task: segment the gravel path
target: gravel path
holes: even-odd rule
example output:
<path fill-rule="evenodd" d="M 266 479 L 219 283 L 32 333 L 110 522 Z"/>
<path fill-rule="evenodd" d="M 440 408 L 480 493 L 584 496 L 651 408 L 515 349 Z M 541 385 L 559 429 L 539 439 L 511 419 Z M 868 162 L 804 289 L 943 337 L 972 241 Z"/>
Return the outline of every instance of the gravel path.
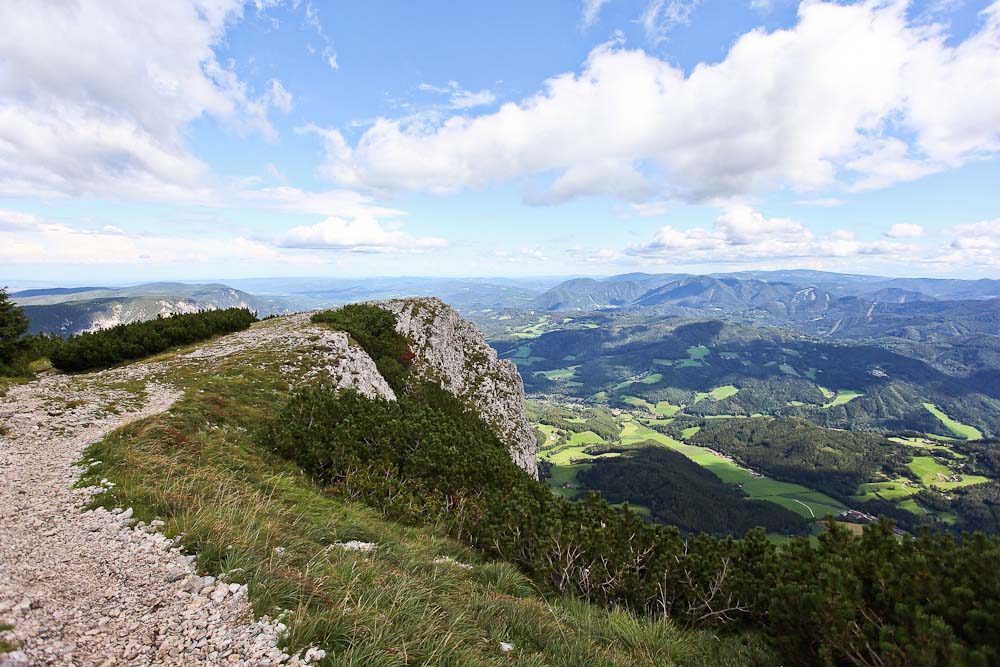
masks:
<path fill-rule="evenodd" d="M 113 382 L 144 380 L 159 364 L 138 364 L 117 370 L 73 378 L 53 376 L 12 388 L 0 402 L 0 626 L 14 625 L 14 630 L 0 632 L 0 639 L 19 648 L 0 657 L 0 667 L 26 666 L 93 667 L 164 665 L 188 666 L 229 665 L 300 665 L 323 656 L 321 651 L 310 650 L 305 657 L 289 657 L 275 647 L 283 626 L 277 621 L 253 619 L 244 587 L 195 574 L 191 557 L 182 555 L 154 526 L 133 525 L 130 511 L 80 511 L 92 490 L 71 488 L 81 472 L 73 466 L 87 446 L 123 424 L 169 409 L 180 393 L 168 386 L 148 381 L 144 396 L 113 388 Z"/>

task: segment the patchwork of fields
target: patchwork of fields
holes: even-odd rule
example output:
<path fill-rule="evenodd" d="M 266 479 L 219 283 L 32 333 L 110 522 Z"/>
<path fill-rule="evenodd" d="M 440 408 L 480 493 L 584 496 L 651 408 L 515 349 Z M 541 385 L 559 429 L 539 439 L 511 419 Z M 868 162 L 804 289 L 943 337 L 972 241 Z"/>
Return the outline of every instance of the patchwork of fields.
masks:
<path fill-rule="evenodd" d="M 737 486 L 751 500 L 761 500 L 776 504 L 808 520 L 818 522 L 828 515 L 837 516 L 851 508 L 865 512 L 865 503 L 871 501 L 887 501 L 917 517 L 935 516 L 943 523 L 954 522 L 954 515 L 924 507 L 917 498 L 922 491 L 932 490 L 942 493 L 991 481 L 987 477 L 962 473 L 960 469 L 964 457 L 949 446 L 946 441 L 919 437 L 893 438 L 893 442 L 913 450 L 912 461 L 907 465 L 913 476 L 878 479 L 860 485 L 855 495 L 845 502 L 800 484 L 786 482 L 750 469 L 729 457 L 710 449 L 687 442 L 701 430 L 701 426 L 689 426 L 674 432 L 675 438 L 656 429 L 675 422 L 674 417 L 662 418 L 662 414 L 677 415 L 682 408 L 678 406 L 653 404 L 634 396 L 625 396 L 624 401 L 631 409 L 610 411 L 620 431 L 617 438 L 605 438 L 591 430 L 571 431 L 536 421 L 536 427 L 547 437 L 539 449 L 539 460 L 546 462 L 550 475 L 546 481 L 553 491 L 573 500 L 587 491 L 577 478 L 578 473 L 641 447 L 662 447 L 678 453 L 712 473 L 724 484 Z M 580 416 L 562 418 L 575 428 L 586 426 L 589 408 L 561 405 L 565 416 L 579 410 Z M 639 505 L 629 505 L 647 515 L 650 508 Z M 776 534 L 772 537 L 779 542 L 783 536 Z M 728 393 L 726 387 L 716 394 Z"/>

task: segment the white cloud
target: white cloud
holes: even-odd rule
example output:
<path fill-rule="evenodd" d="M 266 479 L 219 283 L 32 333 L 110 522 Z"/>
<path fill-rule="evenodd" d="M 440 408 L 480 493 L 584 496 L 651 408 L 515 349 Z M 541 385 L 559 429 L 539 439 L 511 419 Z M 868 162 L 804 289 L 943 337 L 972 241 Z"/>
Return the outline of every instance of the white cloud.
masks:
<path fill-rule="evenodd" d="M 838 198 L 819 198 L 817 199 L 809 199 L 799 200 L 793 203 L 802 206 L 810 206 L 828 208 L 836 207 L 842 205 L 844 201 Z"/>
<path fill-rule="evenodd" d="M 65 264 L 90 266 L 101 265 L 195 264 L 208 262 L 245 263 L 282 260 L 278 252 L 266 244 L 239 236 L 232 238 L 206 238 L 188 239 L 174 236 L 131 234 L 109 224 L 99 229 L 89 229 L 58 222 L 34 218 L 31 225 L 10 233 L 0 224 L 0 263 L 7 265 L 40 265 Z M 297 257 L 294 262 L 309 261 L 309 258 Z M 10 212 L 3 212 L 0 216 L 1 220 Z"/>
<path fill-rule="evenodd" d="M 783 242 L 794 243 L 813 237 L 802 222 L 785 218 L 767 218 L 747 206 L 732 207 L 717 218 L 715 225 L 717 230 L 721 232 L 731 245 L 751 245 L 763 237 Z"/>
<path fill-rule="evenodd" d="M 220 42 L 228 24 L 240 18 L 243 4 L 240 0 L 190 0 L 171 2 L 137 3 L 126 0 L 99 2 L 66 3 L 28 2 L 7 10 L 0 25 L 0 178 L 3 194 L 13 196 L 159 193 L 174 187 L 195 188 L 207 169 L 185 146 L 184 133 L 188 123 L 202 116 L 212 116 L 239 134 L 259 133 L 271 141 L 277 134 L 268 119 L 269 108 L 290 109 L 292 98 L 277 79 L 259 96 L 229 68 L 218 61 L 212 48 Z"/>
<path fill-rule="evenodd" d="M 702 0 L 650 0 L 640 19 L 647 37 L 654 45 L 666 40 L 673 29 L 679 25 L 689 25 L 694 12 Z"/>
<path fill-rule="evenodd" d="M 922 238 L 925 234 L 925 230 L 923 226 L 917 224 L 903 223 L 897 223 L 892 225 L 886 235 L 888 238 Z"/>
<path fill-rule="evenodd" d="M 314 225 L 293 227 L 275 239 L 275 245 L 285 248 L 326 249 L 368 252 L 403 251 L 416 251 L 447 246 L 445 239 L 430 237 L 412 237 L 398 230 L 387 230 L 372 216 L 361 216 L 349 221 L 334 217 L 330 217 Z"/>
<path fill-rule="evenodd" d="M 1000 218 L 975 223 L 956 225 L 946 231 L 957 237 L 951 242 L 951 247 L 957 250 L 966 251 L 981 255 L 985 251 L 992 255 L 992 251 L 1000 249 Z M 1000 260 L 1000 256 L 995 259 Z"/>
<path fill-rule="evenodd" d="M 449 104 L 452 109 L 465 109 L 493 104 L 496 100 L 496 96 L 492 91 L 485 89 L 476 92 L 464 89 L 457 81 L 451 80 L 444 86 L 437 86 L 424 82 L 419 84 L 418 88 L 421 92 L 434 93 L 450 96 Z"/>
<path fill-rule="evenodd" d="M 458 109 L 464 109 L 493 104 L 496 99 L 495 94 L 490 91 L 485 89 L 477 92 L 466 91 L 464 90 L 456 92 L 451 98 L 450 102 L 452 107 Z"/>
<path fill-rule="evenodd" d="M 785 187 L 806 191 L 842 186 L 860 189 L 883 187 L 1000 153 L 1000 0 L 983 13 L 979 31 L 955 46 L 948 45 L 939 27 L 909 24 L 903 0 L 872 0 L 849 4 L 814 1 L 802 3 L 795 27 L 768 33 L 758 29 L 740 37 L 720 63 L 698 65 L 689 74 L 650 54 L 609 43 L 592 50 L 580 73 L 555 76 L 538 94 L 473 118 L 460 115 L 376 120 L 352 147 L 335 129 L 322 133 L 327 155 L 319 172 L 341 184 L 388 191 L 417 190 L 444 193 L 522 179 L 552 179 L 548 197 L 526 187 L 527 198 L 541 204 L 576 196 L 607 194 L 632 201 L 648 198 L 713 201 Z M 663 2 L 656 16 L 689 16 Z"/>
<path fill-rule="evenodd" d="M 289 186 L 238 190 L 226 200 L 231 206 L 261 208 L 295 214 L 352 217 L 373 216 L 381 218 L 393 218 L 405 215 L 404 211 L 377 204 L 371 197 L 349 190 L 333 190 L 321 192 L 312 192 Z"/>
<path fill-rule="evenodd" d="M 270 81 L 271 87 L 269 91 L 270 103 L 275 107 L 286 113 L 292 109 L 293 103 L 293 97 L 276 78 Z"/>
<path fill-rule="evenodd" d="M 664 215 L 671 209 L 670 203 L 662 200 L 655 200 L 647 202 L 638 202 L 629 205 L 631 210 L 637 217 L 654 217 Z"/>
<path fill-rule="evenodd" d="M 583 0 L 582 5 L 582 16 L 581 20 L 584 27 L 588 27 L 594 24 L 603 6 L 607 4 L 610 0 Z"/>
<path fill-rule="evenodd" d="M 283 171 L 274 164 L 268 161 L 264 168 L 264 172 L 268 179 L 274 182 L 280 183 L 284 183 L 287 181 L 287 177 Z"/>
<path fill-rule="evenodd" d="M 340 66 L 336 54 L 334 50 L 332 41 L 324 29 L 319 17 L 319 12 L 310 0 L 307 0 L 304 10 L 305 23 L 314 30 L 316 34 L 323 43 L 322 56 L 327 65 L 334 71 L 338 70 Z M 310 54 L 315 54 L 316 50 L 312 45 L 307 43 L 306 47 Z M 294 0 L 294 7 L 298 6 L 300 0 Z"/>
<path fill-rule="evenodd" d="M 231 268 L 238 263 L 252 267 L 260 263 L 293 267 L 299 264 L 322 264 L 330 261 L 328 249 L 357 252 L 375 252 L 400 255 L 420 253 L 448 246 L 445 239 L 431 237 L 414 237 L 395 229 L 388 229 L 370 216 L 363 214 L 351 220 L 329 217 L 314 225 L 294 227 L 276 238 L 255 237 L 245 233 L 225 236 L 207 235 L 199 231 L 191 235 L 148 234 L 131 232 L 113 225 L 96 226 L 42 218 L 16 211 L 0 210 L 0 265 L 72 265 L 89 266 L 112 265 L 169 265 L 193 267 L 210 264 Z"/>
<path fill-rule="evenodd" d="M 737 206 L 724 210 L 710 229 L 696 227 L 682 230 L 668 225 L 661 227 L 649 242 L 629 245 L 625 250 L 626 255 L 651 260 L 667 260 L 679 263 L 700 263 L 815 258 L 845 258 L 880 255 L 899 258 L 915 251 L 912 246 L 886 241 L 866 242 L 856 239 L 851 231 L 839 230 L 822 237 L 817 236 L 802 222 L 784 218 L 768 218 L 749 207 Z"/>

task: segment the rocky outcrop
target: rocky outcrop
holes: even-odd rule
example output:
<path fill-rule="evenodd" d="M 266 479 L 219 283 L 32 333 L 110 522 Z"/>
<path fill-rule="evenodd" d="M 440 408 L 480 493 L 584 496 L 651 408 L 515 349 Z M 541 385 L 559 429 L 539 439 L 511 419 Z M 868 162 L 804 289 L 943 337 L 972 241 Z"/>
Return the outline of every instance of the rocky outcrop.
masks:
<path fill-rule="evenodd" d="M 442 387 L 473 406 L 482 418 L 496 430 L 509 449 L 514 462 L 533 476 L 537 476 L 535 436 L 525 416 L 523 383 L 515 365 L 507 360 L 500 360 L 474 324 L 463 319 L 455 310 L 436 298 L 418 298 L 376 302 L 382 307 L 397 315 L 397 330 L 412 339 L 416 359 L 413 372 L 426 379 L 438 382 Z"/>

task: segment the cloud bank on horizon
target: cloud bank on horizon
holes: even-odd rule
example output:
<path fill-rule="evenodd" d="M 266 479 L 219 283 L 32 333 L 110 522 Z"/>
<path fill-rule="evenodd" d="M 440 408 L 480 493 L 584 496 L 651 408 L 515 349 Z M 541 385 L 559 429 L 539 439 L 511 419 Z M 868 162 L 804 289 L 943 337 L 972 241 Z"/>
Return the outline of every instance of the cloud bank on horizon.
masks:
<path fill-rule="evenodd" d="M 730 6 L 709 0 L 585 0 L 537 19 L 552 40 L 504 61 L 466 48 L 468 62 L 457 62 L 444 51 L 423 53 L 398 38 L 376 57 L 349 42 L 349 31 L 372 17 L 340 15 L 337 8 L 306 0 L 187 0 L 169 3 L 93 2 L 64 3 L 0 0 L 0 259 L 10 276 L 84 278 L 101 265 L 124 277 L 222 275 L 373 273 L 525 274 L 606 272 L 677 265 L 687 270 L 726 265 L 977 276 L 998 274 L 1000 258 L 1000 2 L 747 0 L 741 31 L 720 36 L 714 18 Z M 441 7 L 425 11 L 426 28 L 457 34 L 482 17 Z M 391 71 L 383 64 L 393 58 L 414 66 Z M 700 49 L 713 55 L 684 60 L 684 54 Z M 509 28 L 495 20 L 498 42 Z M 403 25 L 413 18 L 380 17 Z"/>

